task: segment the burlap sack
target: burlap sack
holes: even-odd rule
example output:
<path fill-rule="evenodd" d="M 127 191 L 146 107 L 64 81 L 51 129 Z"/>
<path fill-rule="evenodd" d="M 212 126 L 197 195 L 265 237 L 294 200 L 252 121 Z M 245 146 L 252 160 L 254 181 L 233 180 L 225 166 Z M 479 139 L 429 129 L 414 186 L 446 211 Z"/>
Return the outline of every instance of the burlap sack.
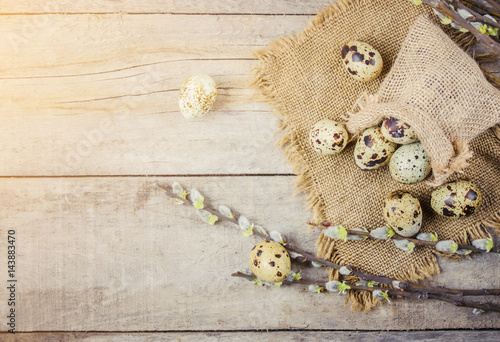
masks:
<path fill-rule="evenodd" d="M 311 127 L 318 121 L 325 118 L 341 120 L 363 92 L 376 93 L 411 26 L 420 15 L 431 13 L 427 6 L 415 6 L 405 0 L 340 0 L 323 10 L 306 29 L 295 37 L 278 39 L 267 48 L 256 53 L 261 62 L 256 70 L 255 84 L 267 100 L 277 107 L 282 120 L 283 136 L 279 142 L 298 175 L 297 185 L 308 197 L 309 208 L 313 211 L 314 221 L 319 222 L 326 220 L 349 228 L 362 227 L 373 229 L 384 225 L 382 214 L 383 199 L 390 192 L 397 189 L 407 190 L 416 196 L 421 202 L 424 214 L 423 231 L 438 233 L 440 239 L 452 239 L 459 243 L 467 243 L 472 238 L 481 238 L 488 235 L 481 223 L 497 227 L 500 216 L 500 142 L 492 130 L 488 130 L 472 141 L 469 148 L 475 153 L 461 178 L 472 178 L 484 195 L 484 204 L 474 215 L 458 220 L 450 220 L 434 213 L 430 206 L 431 187 L 427 184 L 403 185 L 394 181 L 386 167 L 368 172 L 361 171 L 354 163 L 353 142 L 340 154 L 327 157 L 319 154 L 311 148 L 308 136 Z M 318 255 L 344 265 L 350 264 L 372 274 L 383 274 L 400 280 L 419 281 L 439 272 L 436 256 L 431 249 L 418 247 L 411 255 L 395 247 L 393 243 L 379 240 L 355 241 L 344 242 L 320 236 L 318 243 Z M 367 42 L 380 52 L 385 62 L 383 73 L 378 79 L 368 83 L 357 82 L 349 76 L 341 63 L 340 53 L 343 45 L 353 39 Z M 351 292 L 349 296 L 359 309 L 368 309 L 377 303 L 369 294 Z M 331 271 L 331 279 L 338 276 L 337 272 Z"/>
<path fill-rule="evenodd" d="M 469 142 L 487 129 L 500 123 L 500 92 L 487 81 L 476 62 L 463 51 L 438 27 L 426 17 L 420 17 L 410 31 L 391 69 L 375 95 L 363 94 L 357 103 L 362 110 L 352 114 L 347 124 L 348 131 L 356 134 L 369 127 L 376 125 L 385 117 L 394 117 L 405 122 L 415 129 L 421 142 L 431 158 L 433 173 L 432 184 L 436 186 L 441 184 L 454 172 L 460 171 L 467 166 L 467 160 L 473 155 L 468 147 Z"/>

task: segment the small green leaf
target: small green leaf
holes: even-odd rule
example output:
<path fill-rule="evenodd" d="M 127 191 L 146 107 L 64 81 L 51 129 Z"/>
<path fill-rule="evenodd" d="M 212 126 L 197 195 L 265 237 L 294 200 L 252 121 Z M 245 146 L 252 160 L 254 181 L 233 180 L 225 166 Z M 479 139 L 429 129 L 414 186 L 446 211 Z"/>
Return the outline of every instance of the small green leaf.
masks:
<path fill-rule="evenodd" d="M 493 240 L 491 238 L 487 238 L 486 241 L 486 252 L 492 251 L 491 250 L 493 247 Z"/>
<path fill-rule="evenodd" d="M 178 205 L 183 205 L 184 203 L 185 202 L 180 199 L 176 198 L 174 198 L 175 203 Z"/>
<path fill-rule="evenodd" d="M 252 223 L 249 228 L 244 231 L 243 234 L 244 237 L 247 237 L 254 234 L 253 233 L 254 226 Z"/>
<path fill-rule="evenodd" d="M 338 284 L 338 289 L 340 294 L 344 294 L 346 290 L 348 290 L 352 288 L 348 285 L 347 285 L 345 281 L 343 282 Z"/>
<path fill-rule="evenodd" d="M 487 33 L 488 35 L 498 37 L 499 35 L 499 28 L 494 28 L 490 26 L 488 26 L 487 31 Z"/>
<path fill-rule="evenodd" d="M 320 268 L 318 267 L 322 267 L 325 266 L 321 263 L 315 261 L 311 261 L 311 264 L 315 267 Z"/>
<path fill-rule="evenodd" d="M 388 291 L 384 291 L 386 292 L 382 292 L 382 297 L 390 303 L 391 302 L 388 294 Z"/>
<path fill-rule="evenodd" d="M 410 241 L 407 245 L 408 253 L 414 252 L 413 251 L 415 247 L 415 243 L 411 242 Z"/>
<path fill-rule="evenodd" d="M 454 242 L 451 245 L 451 247 L 450 252 L 454 253 L 456 252 L 458 248 L 458 244 Z"/>
<path fill-rule="evenodd" d="M 203 199 L 197 199 L 194 203 L 194 207 L 197 209 L 203 209 L 204 207 Z"/>
<path fill-rule="evenodd" d="M 276 288 L 280 288 L 282 284 L 282 282 L 278 282 L 274 284 L 275 289 Z"/>
<path fill-rule="evenodd" d="M 211 216 L 210 214 L 210 216 L 207 223 L 211 225 L 213 225 L 220 219 L 217 216 L 212 214 Z"/>
<path fill-rule="evenodd" d="M 378 283 L 380 282 L 372 281 L 368 281 L 366 286 L 369 287 L 374 287 L 380 284 Z"/>
<path fill-rule="evenodd" d="M 445 17 L 446 18 L 441 18 L 441 24 L 446 25 L 448 25 L 452 23 L 452 22 L 451 18 Z"/>
<path fill-rule="evenodd" d="M 253 284 L 255 284 L 259 286 L 263 286 L 264 284 L 257 278 L 254 279 L 250 282 Z"/>
<path fill-rule="evenodd" d="M 393 228 L 389 225 L 387 225 L 387 229 L 386 230 L 388 238 L 389 238 L 395 235 L 395 232 Z"/>
<path fill-rule="evenodd" d="M 298 280 L 302 279 L 301 275 L 299 274 L 301 274 L 301 270 L 299 270 L 299 271 L 295 273 L 294 271 L 293 276 L 294 280 Z"/>

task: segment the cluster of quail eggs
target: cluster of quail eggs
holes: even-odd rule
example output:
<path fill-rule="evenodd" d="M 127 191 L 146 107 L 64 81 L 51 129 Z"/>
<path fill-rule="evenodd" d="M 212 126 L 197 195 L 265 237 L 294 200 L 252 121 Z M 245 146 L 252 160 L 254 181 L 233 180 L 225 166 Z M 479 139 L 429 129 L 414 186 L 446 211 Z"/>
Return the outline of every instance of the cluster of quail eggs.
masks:
<path fill-rule="evenodd" d="M 431 173 L 431 159 L 418 139 L 414 130 L 411 126 L 395 118 L 390 117 L 385 119 L 380 126 L 372 127 L 365 130 L 358 139 L 354 151 L 356 165 L 362 170 L 375 170 L 389 163 L 389 168 L 392 178 L 401 183 L 408 184 L 412 184 L 417 183 L 425 179 Z M 401 145 L 398 149 L 398 144 Z"/>
<path fill-rule="evenodd" d="M 424 180 L 429 174 L 431 170 L 431 159 L 419 141 L 415 131 L 410 125 L 395 118 L 389 117 L 384 120 L 380 126 L 370 127 L 361 134 L 357 140 L 354 151 L 355 164 L 362 170 L 374 170 L 388 164 L 391 175 L 399 183 L 412 184 Z M 380 53 L 367 43 L 356 41 L 349 41 L 342 47 L 341 54 L 342 62 L 348 74 L 358 81 L 365 82 L 372 81 L 380 75 L 383 67 L 383 61 Z M 310 131 L 309 137 L 312 148 L 323 155 L 327 156 L 337 154 L 345 148 L 349 141 L 349 136 L 348 132 L 343 124 L 329 119 L 323 119 L 316 123 Z"/>
<path fill-rule="evenodd" d="M 482 196 L 480 191 L 471 181 L 459 180 L 442 185 L 434 190 L 431 195 L 431 208 L 438 214 L 444 217 L 454 219 L 469 216 L 478 210 L 482 202 Z M 419 200 L 409 193 L 405 191 L 397 190 L 388 195 L 384 202 L 383 214 L 385 220 L 394 230 L 398 234 L 405 237 L 411 237 L 417 234 L 422 226 L 423 215 Z"/>
<path fill-rule="evenodd" d="M 393 117 L 388 117 L 378 126 L 368 128 L 358 136 L 354 150 L 354 162 L 363 171 L 375 170 L 387 165 L 393 179 L 400 183 L 407 184 L 414 184 L 422 181 L 431 173 L 431 158 L 425 150 L 414 129 L 407 123 Z M 470 215 L 477 211 L 481 204 L 482 198 L 480 191 L 472 182 L 461 180 L 442 185 L 433 191 L 431 197 L 431 206 L 436 213 L 446 218 L 458 218 Z M 384 202 L 383 216 L 386 221 L 400 236 L 409 237 L 416 235 L 420 230 L 423 224 L 423 213 L 419 200 L 408 192 L 397 190 L 388 195 Z M 383 67 L 383 62 L 380 54 L 371 46 L 365 43 L 357 41 L 350 41 L 343 46 L 341 53 L 342 61 L 349 75 L 358 81 L 367 82 L 372 81 L 380 75 Z M 343 124 L 329 119 L 323 119 L 315 124 L 309 134 L 310 142 L 313 149 L 325 156 L 334 155 L 344 150 L 349 141 L 349 134 Z"/>

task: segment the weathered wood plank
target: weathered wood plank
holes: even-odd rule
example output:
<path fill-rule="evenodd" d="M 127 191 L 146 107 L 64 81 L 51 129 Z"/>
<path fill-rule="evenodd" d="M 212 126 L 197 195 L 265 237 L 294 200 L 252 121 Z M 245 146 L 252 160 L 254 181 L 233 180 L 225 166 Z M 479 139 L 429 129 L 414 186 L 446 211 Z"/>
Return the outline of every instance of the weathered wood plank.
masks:
<path fill-rule="evenodd" d="M 209 16 L 177 15 L 30 15 L 30 16 L 0 16 L 0 126 L 2 130 L 0 145 L 4 163 L 0 163 L 0 176 L 66 175 L 197 174 L 251 174 L 290 173 L 291 169 L 273 146 L 277 120 L 270 112 L 272 107 L 255 102 L 253 90 L 249 89 L 250 69 L 257 64 L 250 52 L 266 45 L 279 36 L 299 32 L 310 18 L 303 16 L 245 16 L 231 15 Z M 178 113 L 177 96 L 179 87 L 188 75 L 200 72 L 210 73 L 219 85 L 219 97 L 211 114 L 196 122 L 188 122 Z"/>
<path fill-rule="evenodd" d="M 231 13 L 254 14 L 314 14 L 320 9 L 329 4 L 331 0 L 310 0 L 306 1 L 292 0 L 265 1 L 261 0 L 217 0 L 213 1 L 193 0 L 176 1 L 172 0 L 120 0 L 116 1 L 108 0 L 104 1 L 86 0 L 60 0 L 56 1 L 4 0 L 2 4 L 1 13 L 96 13 L 113 13 L 117 12 L 132 13 L 175 13 L 210 14 Z"/>
<path fill-rule="evenodd" d="M 17 258 L 16 331 L 126 331 L 287 329 L 376 330 L 500 328 L 499 314 L 473 315 L 470 309 L 457 308 L 445 303 L 398 300 L 378 308 L 370 314 L 353 313 L 344 305 L 344 297 L 338 295 L 314 294 L 302 288 L 288 287 L 277 289 L 257 287 L 240 279 L 230 278 L 232 272 L 248 267 L 248 254 L 256 240 L 252 238 L 242 238 L 240 230 L 226 223 L 212 227 L 201 223 L 191 207 L 174 205 L 154 184 L 159 181 L 170 183 L 173 179 L 132 177 L 77 178 L 17 178 L 0 180 L 0 215 L 2 219 L 0 245 L 0 269 L 6 270 L 7 229 L 15 229 Z M 318 233 L 306 230 L 305 221 L 311 216 L 303 211 L 304 201 L 301 197 L 292 197 L 294 177 L 200 177 L 176 178 L 187 187 L 196 186 L 214 205 L 225 204 L 247 215 L 249 219 L 270 230 L 277 229 L 312 252 Z M 460 263 L 443 263 L 443 274 L 437 279 L 440 284 L 456 287 L 465 286 L 493 287 L 499 285 L 498 255 L 487 256 Z M 2 317 L 7 317 L 6 271 L 0 273 L 0 310 Z M 303 272 L 306 276 L 317 272 L 326 278 L 326 271 L 306 268 Z M 7 326 L 2 322 L 1 330 L 5 331 Z M 305 266 L 293 265 L 295 270 Z"/>
<path fill-rule="evenodd" d="M 264 46 L 281 34 L 297 32 L 307 23 L 307 17 L 136 15 L 83 15 L 71 16 L 55 15 L 51 16 L 0 16 L 0 58 L 3 62 L 0 72 L 0 115 L 2 158 L 10 162 L 0 164 L 0 175 L 99 175 L 156 174 L 289 173 L 290 169 L 273 146 L 273 132 L 277 129 L 276 119 L 269 106 L 255 102 L 253 90 L 249 89 L 249 72 L 256 62 L 250 52 Z M 211 114 L 197 122 L 188 122 L 178 112 L 177 98 L 180 85 L 190 73 L 210 73 L 219 85 L 219 96 Z M 25 31 L 23 27 L 33 24 L 35 19 L 41 22 L 31 30 Z"/>
<path fill-rule="evenodd" d="M 423 342 L 432 341 L 443 341 L 466 342 L 474 341 L 489 342 L 497 342 L 500 332 L 499 330 L 483 331 L 449 331 L 438 330 L 434 331 L 392 332 L 356 332 L 352 331 L 340 332 L 318 331 L 301 331 L 237 332 L 176 332 L 142 333 L 20 333 L 15 336 L 3 335 L 6 341 L 28 342 L 32 341 L 41 342 L 53 342 L 78 340 L 88 342 L 112 342 L 117 341 L 124 342 L 145 341 L 177 341 L 181 342 L 200 341 L 212 342 L 262 341 L 292 341 L 296 342 L 309 341 L 323 342 L 321 341 L 342 342 L 348 340 L 352 342 L 362 342 L 366 341 L 377 342 L 398 342 L 419 341 Z"/>

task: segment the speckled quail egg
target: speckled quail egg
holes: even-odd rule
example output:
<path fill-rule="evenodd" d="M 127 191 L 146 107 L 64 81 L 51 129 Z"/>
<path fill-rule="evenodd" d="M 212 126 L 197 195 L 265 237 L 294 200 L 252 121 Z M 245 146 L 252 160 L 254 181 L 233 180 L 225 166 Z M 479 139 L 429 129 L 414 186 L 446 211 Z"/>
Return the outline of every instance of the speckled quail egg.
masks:
<path fill-rule="evenodd" d="M 397 146 L 396 144 L 385 139 L 381 132 L 380 127 L 376 126 L 365 130 L 358 139 L 354 150 L 355 164 L 363 170 L 374 170 L 388 163 Z"/>
<path fill-rule="evenodd" d="M 384 119 L 381 128 L 382 133 L 386 139 L 392 142 L 399 144 L 409 144 L 418 141 L 417 135 L 414 129 L 409 125 L 396 118 L 391 117 Z"/>
<path fill-rule="evenodd" d="M 338 153 L 344 149 L 348 141 L 348 133 L 344 125 L 335 121 L 328 119 L 323 119 L 315 124 L 310 133 L 310 141 L 313 149 L 324 155 L 332 155 Z"/>
<path fill-rule="evenodd" d="M 475 185 L 469 181 L 462 180 L 444 184 L 433 191 L 431 197 L 431 207 L 440 215 L 451 218 L 458 218 L 471 215 L 478 210 L 482 202 L 482 198 L 481 193 Z"/>
<path fill-rule="evenodd" d="M 403 191 L 397 190 L 388 195 L 385 200 L 384 205 L 383 214 L 386 221 L 395 231 L 398 234 L 405 237 L 410 237 L 418 233 L 422 225 L 422 211 L 419 200 L 411 195 L 410 193 Z"/>
<path fill-rule="evenodd" d="M 250 254 L 250 259 L 249 259 L 251 268 L 254 274 L 261 280 L 273 283 L 279 282 L 285 279 L 291 271 L 291 260 L 289 255 L 285 248 L 281 244 L 271 241 L 266 241 L 264 240 L 255 245 Z"/>
<path fill-rule="evenodd" d="M 431 171 L 431 162 L 430 157 L 425 150 L 420 142 L 400 146 L 393 155 L 389 164 L 390 173 L 393 179 L 401 183 L 407 184 L 411 184 L 419 182 L 425 179 Z"/>
<path fill-rule="evenodd" d="M 206 114 L 211 108 L 216 99 L 217 93 L 216 83 L 209 75 L 203 74 L 195 74 L 190 76 L 186 79 L 181 87 L 179 94 L 179 108 L 184 117 L 188 119 L 196 119 Z"/>
<path fill-rule="evenodd" d="M 341 52 L 343 63 L 346 69 L 351 76 L 358 81 L 367 82 L 377 78 L 381 73 L 383 66 L 383 61 L 380 53 L 367 43 L 356 41 L 350 41 L 344 45 Z"/>

